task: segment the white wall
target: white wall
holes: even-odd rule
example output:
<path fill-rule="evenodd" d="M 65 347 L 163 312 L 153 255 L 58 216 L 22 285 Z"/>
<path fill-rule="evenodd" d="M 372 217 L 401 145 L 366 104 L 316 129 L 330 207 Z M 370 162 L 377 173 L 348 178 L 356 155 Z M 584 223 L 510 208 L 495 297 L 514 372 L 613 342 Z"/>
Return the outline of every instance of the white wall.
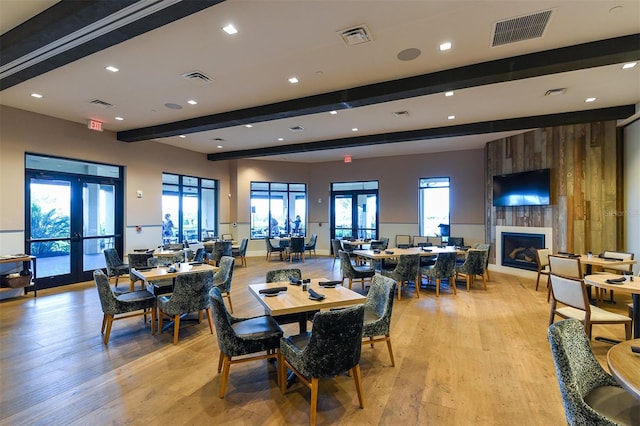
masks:
<path fill-rule="evenodd" d="M 635 253 L 635 259 L 640 261 L 640 119 L 637 120 L 624 128 L 624 161 L 625 203 L 624 207 L 625 247 L 625 251 Z M 636 274 L 640 271 L 640 267 L 636 263 L 634 270 Z M 640 109 L 640 104 L 638 104 L 636 110 Z"/>

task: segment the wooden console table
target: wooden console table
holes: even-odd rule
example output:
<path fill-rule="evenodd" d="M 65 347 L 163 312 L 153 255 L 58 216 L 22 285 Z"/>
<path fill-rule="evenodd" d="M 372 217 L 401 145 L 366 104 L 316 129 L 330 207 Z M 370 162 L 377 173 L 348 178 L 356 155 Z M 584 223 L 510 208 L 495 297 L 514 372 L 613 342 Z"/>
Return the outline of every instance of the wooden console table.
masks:
<path fill-rule="evenodd" d="M 36 274 L 36 257 L 31 255 L 21 254 L 14 255 L 0 255 L 0 264 L 18 263 L 22 263 L 22 270 L 27 269 L 32 269 L 32 273 L 31 278 L 24 287 L 25 294 L 27 294 L 27 289 L 29 285 L 33 285 L 34 297 L 37 297 Z M 3 287 L 2 290 L 9 288 L 20 288 L 18 287 Z M 32 265 L 32 268 L 29 267 Z"/>

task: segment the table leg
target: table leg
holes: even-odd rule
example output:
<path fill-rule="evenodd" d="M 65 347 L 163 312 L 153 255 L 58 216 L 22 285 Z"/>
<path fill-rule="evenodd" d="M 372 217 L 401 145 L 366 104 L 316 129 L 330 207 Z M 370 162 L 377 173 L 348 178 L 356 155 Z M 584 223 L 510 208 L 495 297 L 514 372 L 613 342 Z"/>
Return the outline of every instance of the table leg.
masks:
<path fill-rule="evenodd" d="M 636 339 L 640 338 L 640 294 L 636 293 L 637 294 L 632 294 L 633 308 L 632 314 L 633 320 L 633 337 Z"/>

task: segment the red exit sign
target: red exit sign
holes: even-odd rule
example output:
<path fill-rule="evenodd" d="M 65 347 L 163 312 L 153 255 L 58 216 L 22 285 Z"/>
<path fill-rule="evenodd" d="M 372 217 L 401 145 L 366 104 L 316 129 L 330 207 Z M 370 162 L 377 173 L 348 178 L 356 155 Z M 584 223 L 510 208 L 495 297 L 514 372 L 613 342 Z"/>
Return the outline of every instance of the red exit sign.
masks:
<path fill-rule="evenodd" d="M 88 122 L 88 126 L 87 126 L 89 129 L 102 132 L 103 130 L 102 125 L 104 124 L 103 123 L 98 121 L 89 119 Z"/>

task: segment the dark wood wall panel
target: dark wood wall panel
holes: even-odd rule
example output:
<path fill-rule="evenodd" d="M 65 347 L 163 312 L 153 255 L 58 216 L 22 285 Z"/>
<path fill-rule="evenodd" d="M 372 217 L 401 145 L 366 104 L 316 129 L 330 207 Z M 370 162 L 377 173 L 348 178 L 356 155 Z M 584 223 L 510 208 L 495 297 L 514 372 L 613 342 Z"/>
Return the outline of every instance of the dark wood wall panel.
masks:
<path fill-rule="evenodd" d="M 615 121 L 602 122 L 544 128 L 488 143 L 485 148 L 487 169 L 486 183 L 487 205 L 486 236 L 495 244 L 495 226 L 553 227 L 553 240 L 549 245 L 554 251 L 587 252 L 599 253 L 607 249 L 615 249 L 622 245 L 620 240 L 620 221 L 615 213 L 622 204 L 621 171 L 621 157 Z M 492 207 L 492 179 L 494 175 L 513 173 L 543 168 L 551 168 L 551 206 Z"/>

